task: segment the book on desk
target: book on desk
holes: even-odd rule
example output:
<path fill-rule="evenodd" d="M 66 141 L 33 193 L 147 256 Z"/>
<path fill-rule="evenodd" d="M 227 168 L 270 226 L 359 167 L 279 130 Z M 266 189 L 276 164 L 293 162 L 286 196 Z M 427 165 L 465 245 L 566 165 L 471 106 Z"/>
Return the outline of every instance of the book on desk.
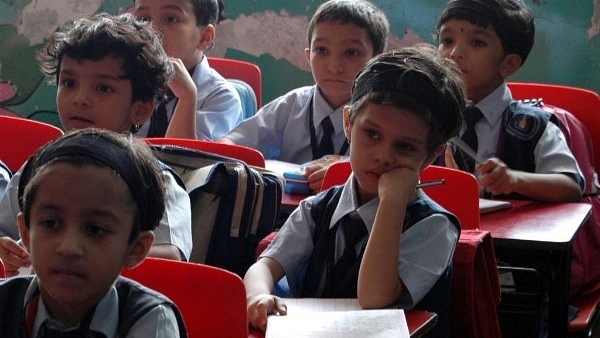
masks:
<path fill-rule="evenodd" d="M 285 300 L 287 307 L 287 315 L 283 316 L 275 315 L 269 315 L 265 338 L 321 337 L 334 338 L 369 338 L 388 337 L 409 338 L 409 332 L 404 310 L 400 309 L 388 309 L 364 310 L 358 304 L 357 299 L 342 299 L 290 298 Z"/>
<path fill-rule="evenodd" d="M 512 204 L 510 201 L 502 200 L 497 200 L 481 198 L 479 200 L 479 208 L 480 214 L 483 214 L 500 210 L 512 208 Z"/>

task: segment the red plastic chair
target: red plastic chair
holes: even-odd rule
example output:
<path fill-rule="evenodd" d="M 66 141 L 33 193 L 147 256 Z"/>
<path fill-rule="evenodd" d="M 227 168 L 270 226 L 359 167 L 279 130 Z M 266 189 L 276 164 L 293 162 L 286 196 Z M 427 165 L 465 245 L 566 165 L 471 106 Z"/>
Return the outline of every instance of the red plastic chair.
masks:
<path fill-rule="evenodd" d="M 261 152 L 255 149 L 239 145 L 235 145 L 209 141 L 189 139 L 171 138 L 145 138 L 144 140 L 150 144 L 157 145 L 170 145 L 188 148 L 217 154 L 237 159 L 243 161 L 247 164 L 253 166 L 263 168 L 265 167 L 265 159 Z"/>
<path fill-rule="evenodd" d="M 480 219 L 479 204 L 479 187 L 477 179 L 471 174 L 462 171 L 440 166 L 431 165 L 421 172 L 421 181 L 424 182 L 444 179 L 443 185 L 426 188 L 426 194 L 455 215 L 460 219 L 462 229 L 478 229 Z M 326 172 L 322 182 L 321 191 L 325 190 L 335 185 L 344 184 L 352 171 L 351 166 L 349 161 L 343 161 L 332 164 Z"/>
<path fill-rule="evenodd" d="M 341 162 L 336 162 L 330 165 L 325 173 L 320 190 L 323 191 L 336 185 L 341 185 L 345 183 L 350 175 L 352 171 L 351 165 L 350 161 L 339 161 Z"/>
<path fill-rule="evenodd" d="M 594 166 L 597 172 L 600 172 L 600 97 L 596 92 L 581 88 L 561 85 L 534 83 L 509 82 L 508 86 L 512 94 L 514 99 L 522 100 L 531 99 L 542 99 L 543 102 L 566 110 L 577 117 L 587 128 L 592 138 L 594 146 Z"/>
<path fill-rule="evenodd" d="M 426 169 L 422 171 L 420 177 L 422 182 L 432 181 L 444 179 L 444 184 L 442 185 L 425 188 L 426 194 L 449 211 L 453 213 L 460 221 L 462 230 L 473 230 L 478 229 L 480 221 L 479 202 L 479 185 L 475 176 L 469 173 L 463 171 L 441 166 L 430 165 Z"/>
<path fill-rule="evenodd" d="M 124 269 L 121 274 L 165 295 L 175 303 L 181 312 L 190 338 L 215 337 L 248 338 L 248 328 L 245 287 L 240 277 L 233 273 L 219 268 L 200 264 L 148 257 L 138 266 L 132 269 Z"/>
<path fill-rule="evenodd" d="M 262 74 L 260 68 L 255 64 L 240 60 L 216 57 L 208 57 L 209 65 L 227 79 L 236 79 L 241 80 L 250 85 L 253 90 L 257 100 L 257 107 L 260 108 L 262 104 Z"/>
<path fill-rule="evenodd" d="M 0 115 L 0 159 L 8 166 L 11 171 L 16 172 L 37 149 L 49 141 L 63 134 L 62 130 L 52 125 L 41 122 L 23 118 Z"/>
<path fill-rule="evenodd" d="M 543 100 L 542 108 L 546 108 L 557 116 L 561 123 L 561 128 L 571 149 L 575 156 L 586 179 L 586 188 L 585 193 L 594 193 L 596 189 L 594 185 L 594 172 L 600 172 L 600 97 L 596 92 L 582 88 L 559 85 L 535 83 L 514 83 L 507 83 L 514 98 L 522 100 Z M 580 310 L 576 316 L 569 324 L 569 337 L 593 337 L 600 320 L 600 283 L 588 283 L 581 286 L 577 285 L 577 293 L 571 296 L 570 302 Z M 590 218 L 579 231 L 573 247 L 575 260 L 572 265 L 577 273 L 571 275 L 576 278 L 584 276 L 589 279 L 598 275 L 597 266 L 594 262 L 597 250 L 595 249 L 600 241 L 599 236 L 600 217 L 594 211 Z M 596 211 L 600 206 L 600 196 L 588 196 L 583 198 L 582 202 L 590 203 Z M 587 271 L 583 267 L 589 259 Z M 561 109 L 543 106 L 550 105 Z M 572 283 L 582 282 L 573 279 Z M 591 164 L 595 168 L 588 168 Z"/>

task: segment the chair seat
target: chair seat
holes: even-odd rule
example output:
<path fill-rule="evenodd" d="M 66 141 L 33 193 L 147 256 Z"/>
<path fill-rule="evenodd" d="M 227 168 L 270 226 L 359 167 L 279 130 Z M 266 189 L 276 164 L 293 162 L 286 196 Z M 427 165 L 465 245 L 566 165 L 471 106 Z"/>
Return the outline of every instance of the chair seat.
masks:
<path fill-rule="evenodd" d="M 574 337 L 588 337 L 588 331 L 593 329 L 598 318 L 598 307 L 600 303 L 600 283 L 599 283 L 593 287 L 593 290 L 578 295 L 571 299 L 571 304 L 579 309 L 578 313 L 570 323 L 568 328 L 569 336 Z"/>

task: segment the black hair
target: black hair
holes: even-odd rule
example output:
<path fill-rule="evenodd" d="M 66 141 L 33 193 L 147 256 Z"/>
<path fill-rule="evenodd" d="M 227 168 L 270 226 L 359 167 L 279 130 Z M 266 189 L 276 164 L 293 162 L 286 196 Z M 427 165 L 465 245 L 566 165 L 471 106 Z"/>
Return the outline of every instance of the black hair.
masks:
<path fill-rule="evenodd" d="M 451 19 L 465 20 L 484 29 L 491 25 L 500 39 L 505 53 L 510 54 L 518 54 L 521 58 L 521 63 L 523 65 L 534 45 L 535 35 L 535 31 L 534 16 L 528 7 L 520 0 L 450 0 L 445 6 L 443 10 L 437 26 L 439 37 L 439 30 L 443 23 Z"/>
<path fill-rule="evenodd" d="M 389 33 L 389 24 L 385 13 L 379 8 L 370 2 L 363 0 L 331 0 L 320 5 L 310 21 L 307 34 L 309 48 L 311 45 L 311 41 L 314 30 L 317 24 L 324 22 L 339 22 L 343 24 L 350 23 L 354 24 L 367 31 L 373 45 L 374 55 L 377 55 L 385 50 Z"/>
<path fill-rule="evenodd" d="M 158 162 L 146 143 L 129 135 L 121 134 L 103 129 L 87 128 L 68 132 L 38 149 L 27 162 L 23 168 L 18 188 L 18 195 L 19 205 L 23 213 L 26 226 L 29 227 L 31 210 L 39 184 L 38 174 L 50 166 L 59 163 L 66 163 L 75 166 L 94 165 L 112 169 L 124 180 L 137 207 L 137 211 L 129 241 L 133 241 L 141 231 L 154 230 L 159 224 L 165 210 L 165 188 Z M 76 184 L 84 184 L 83 181 Z"/>
<path fill-rule="evenodd" d="M 122 60 L 122 68 L 125 73 L 124 78 L 131 80 L 132 90 L 132 101 L 144 101 L 161 100 L 166 92 L 167 84 L 174 73 L 173 67 L 161 44 L 161 39 L 148 23 L 137 21 L 132 14 L 127 13 L 116 16 L 104 13 L 79 19 L 65 26 L 54 34 L 44 49 L 38 53 L 42 72 L 56 82 L 61 81 L 59 80 L 62 59 L 66 56 L 79 60 L 99 60 L 107 56 L 112 56 Z"/>
<path fill-rule="evenodd" d="M 466 105 L 464 84 L 460 76 L 460 72 L 452 61 L 439 55 L 437 50 L 434 46 L 422 44 L 414 47 L 407 47 L 383 53 L 368 61 L 358 74 L 353 84 L 351 101 L 349 105 L 351 122 L 361 108 L 368 103 L 393 105 L 401 109 L 408 109 L 424 120 L 430 127 L 430 131 L 427 144 L 428 151 L 432 152 L 459 132 Z"/>

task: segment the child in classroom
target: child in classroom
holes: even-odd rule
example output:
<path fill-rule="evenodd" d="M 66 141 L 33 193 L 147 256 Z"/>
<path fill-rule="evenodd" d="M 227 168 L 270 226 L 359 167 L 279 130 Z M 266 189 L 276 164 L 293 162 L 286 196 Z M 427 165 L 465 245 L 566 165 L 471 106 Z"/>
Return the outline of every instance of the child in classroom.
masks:
<path fill-rule="evenodd" d="M 466 86 L 470 107 L 467 111 L 461 136 L 477 154 L 481 161 L 472 170 L 468 163 L 472 160 L 462 151 L 447 149 L 445 164 L 475 173 L 487 196 L 506 198 L 524 198 L 547 202 L 575 202 L 581 199 L 584 180 L 576 161 L 554 116 L 536 107 L 514 101 L 505 80 L 521 68 L 533 46 L 535 33 L 534 18 L 529 8 L 521 0 L 451 0 L 445 5 L 438 23 L 438 40 L 440 53 L 456 62 L 461 70 Z M 476 122 L 469 122 L 472 115 Z"/>
<path fill-rule="evenodd" d="M 31 261 L 36 274 L 6 279 L 0 282 L 0 337 L 187 337 L 182 317 L 174 303 L 164 296 L 133 281 L 119 276 L 122 269 L 135 267 L 145 258 L 153 242 L 153 231 L 158 225 L 164 210 L 164 182 L 158 163 L 147 145 L 140 140 L 104 129 L 88 128 L 67 133 L 40 148 L 23 167 L 19 184 L 18 198 L 21 209 L 17 221 L 23 244 L 31 254 Z"/>
<path fill-rule="evenodd" d="M 170 128 L 185 129 L 187 133 L 184 138 L 207 140 L 215 140 L 220 138 L 242 121 L 244 117 L 241 100 L 235 87 L 225 79 L 215 70 L 211 68 L 205 53 L 213 47 L 216 39 L 216 28 L 223 6 L 216 0 L 135 0 L 135 15 L 139 20 L 151 21 L 153 25 L 163 35 L 163 45 L 175 67 L 176 75 L 170 83 L 166 98 L 158 104 L 149 122 L 142 126 L 137 135 L 145 137 L 163 137 Z"/>
<path fill-rule="evenodd" d="M 546 202 L 579 202 L 582 197 L 585 181 L 577 162 L 567 143 L 556 116 L 537 107 L 514 100 L 505 80 L 522 67 L 534 45 L 535 27 L 533 12 L 520 0 L 450 0 L 443 9 L 438 24 L 438 40 L 440 52 L 458 64 L 465 82 L 469 104 L 461 132 L 462 138 L 472 149 L 479 158 L 474 168 L 469 166 L 469 158 L 463 150 L 447 148 L 444 160 L 447 165 L 472 172 L 478 177 L 484 197 L 522 199 L 528 199 Z M 582 245 L 588 239 L 577 235 L 574 244 L 571 275 L 571 289 L 572 293 L 590 277 L 577 272 L 585 270 L 584 265 L 591 259 L 595 262 L 597 255 L 586 252 Z M 539 261 L 522 252 L 497 249 L 496 254 L 502 265 L 536 267 L 544 280 L 544 267 L 539 265 Z M 532 324 L 533 330 L 540 331 L 540 336 L 545 335 L 545 325 Z M 516 326 L 508 322 L 503 332 Z"/>
<path fill-rule="evenodd" d="M 155 103 L 164 93 L 168 79 L 172 76 L 173 71 L 157 35 L 149 24 L 136 21 L 131 14 L 114 15 L 98 14 L 87 18 L 81 18 L 57 31 L 39 55 L 42 71 L 58 85 L 56 99 L 58 114 L 64 129 L 68 131 L 90 127 L 102 128 L 121 133 L 132 133 L 151 116 Z M 189 195 L 179 182 L 180 178 L 165 165 L 161 171 L 166 187 L 165 212 L 155 233 L 155 238 L 149 256 L 181 260 L 187 260 L 192 250 L 191 231 L 191 209 Z M 0 237 L 0 256 L 5 266 L 7 275 L 12 276 L 19 274 L 19 269 L 30 265 L 29 253 L 17 242 L 19 238 L 16 217 L 21 210 L 17 200 L 17 190 L 21 173 L 17 172 L 10 181 L 6 191 L 0 202 Z"/>
<path fill-rule="evenodd" d="M 380 54 L 368 62 L 358 74 L 354 83 L 350 102 L 344 107 L 343 130 L 349 141 L 349 154 L 353 172 L 345 185 L 332 188 L 302 201 L 255 264 L 251 266 L 244 278 L 247 291 L 249 321 L 252 326 L 265 331 L 268 314 L 286 315 L 285 300 L 273 294 L 276 284 L 285 276 L 289 289 L 288 297 L 329 298 L 358 298 L 359 305 L 365 309 L 391 307 L 428 310 L 438 314 L 437 324 L 430 332 L 429 337 L 451 337 L 447 313 L 450 300 L 451 263 L 460 232 L 458 219 L 432 200 L 418 186 L 420 173 L 442 153 L 446 142 L 458 132 L 466 105 L 462 80 L 451 68 L 451 61 L 438 56 L 435 47 L 409 47 Z"/>
<path fill-rule="evenodd" d="M 352 83 L 355 76 L 360 69 L 369 59 L 385 50 L 389 31 L 389 25 L 384 12 L 368 1 L 331 0 L 320 5 L 311 19 L 307 32 L 308 47 L 304 51 L 310 65 L 315 84 L 295 89 L 281 96 L 263 107 L 252 117 L 245 120 L 223 138 L 221 142 L 237 144 L 257 149 L 262 152 L 265 158 L 298 164 L 303 164 L 330 154 L 346 155 L 348 147 L 342 128 L 342 109 L 349 102 Z M 310 187 L 315 191 L 319 190 L 326 167 L 316 166 L 304 167 L 304 176 L 309 182 Z"/>

